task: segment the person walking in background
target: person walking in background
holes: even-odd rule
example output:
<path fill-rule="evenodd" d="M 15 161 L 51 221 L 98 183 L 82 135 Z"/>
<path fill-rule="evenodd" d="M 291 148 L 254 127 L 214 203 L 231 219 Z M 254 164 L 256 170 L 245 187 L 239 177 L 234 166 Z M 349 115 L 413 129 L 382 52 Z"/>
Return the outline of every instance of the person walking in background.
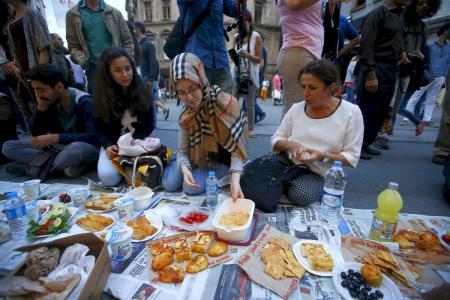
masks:
<path fill-rule="evenodd" d="M 102 0 L 80 0 L 79 3 L 72 7 L 66 14 L 66 39 L 68 43 L 71 59 L 85 70 L 88 82 L 88 90 L 91 94 L 95 85 L 96 64 L 103 50 L 110 47 L 123 47 L 130 54 L 130 58 L 134 56 L 134 47 L 130 31 L 120 11 L 107 4 Z"/>
<path fill-rule="evenodd" d="M 326 2 L 324 2 L 323 24 L 324 30 L 324 43 L 322 53 L 322 57 L 328 59 L 333 62 L 336 62 L 337 58 L 338 44 L 339 37 L 340 19 L 340 7 L 342 0 L 329 0 Z"/>
<path fill-rule="evenodd" d="M 282 94 L 282 84 L 280 76 L 278 72 L 273 76 L 272 81 L 272 93 L 273 105 L 283 105 Z"/>
<path fill-rule="evenodd" d="M 154 45 L 145 34 L 145 27 L 144 23 L 140 22 L 134 22 L 134 31 L 140 47 L 140 63 L 141 75 L 145 83 L 148 90 L 150 91 L 154 105 L 154 113 L 155 129 L 156 125 L 157 113 L 156 106 L 162 110 L 164 114 L 164 119 L 167 120 L 169 116 L 169 110 L 160 99 L 159 92 L 159 64 L 157 60 L 156 53 L 156 49 Z"/>
<path fill-rule="evenodd" d="M 438 39 L 428 44 L 429 52 L 429 56 L 431 64 L 431 72 L 434 78 L 433 81 L 417 90 L 414 93 L 409 100 L 406 106 L 406 110 L 413 114 L 416 106 L 421 97 L 426 93 L 426 97 L 424 109 L 424 114 L 422 120 L 423 124 L 429 124 L 431 121 L 434 108 L 434 104 L 441 89 L 444 84 L 447 73 L 450 66 L 450 45 L 448 42 L 449 36 L 448 34 L 450 23 L 447 23 L 440 27 L 437 33 Z"/>
<path fill-rule="evenodd" d="M 52 63 L 51 41 L 48 29 L 45 20 L 41 14 L 27 5 L 27 0 L 2 0 L 11 5 L 14 9 L 10 18 L 8 29 L 10 53 L 13 55 L 13 60 L 2 67 L 5 75 L 15 77 L 17 84 L 15 88 L 17 102 L 26 120 L 31 117 L 33 107 L 35 106 L 35 100 L 32 90 L 26 81 L 24 74 L 37 64 L 48 63 Z"/>
<path fill-rule="evenodd" d="M 267 52 L 266 48 L 262 45 L 262 57 L 261 61 L 259 65 L 259 86 L 261 91 L 264 88 L 263 85 L 265 78 L 264 76 L 267 63 Z M 258 103 L 257 98 L 258 100 L 258 92 L 255 96 L 254 104 L 255 108 L 255 124 L 261 122 L 266 118 L 266 114 Z M 265 99 L 266 98 L 262 99 L 264 101 Z M 268 89 L 268 87 L 265 88 Z"/>
<path fill-rule="evenodd" d="M 236 51 L 238 57 L 237 58 L 234 65 L 237 83 L 236 93 L 238 100 L 240 96 L 244 96 L 244 103 L 243 108 L 247 115 L 248 120 L 249 136 L 252 138 L 256 138 L 256 133 L 252 130 L 255 123 L 255 109 L 254 105 L 256 96 L 260 86 L 260 82 L 259 71 L 262 58 L 262 41 L 258 32 L 254 31 L 251 13 L 245 12 L 243 24 L 239 28 L 240 30 L 234 37 L 232 48 Z M 246 81 L 245 89 L 241 89 L 241 84 L 245 83 Z"/>
<path fill-rule="evenodd" d="M 405 10 L 403 17 L 404 31 L 403 35 L 404 39 L 404 48 L 398 81 L 397 93 L 393 107 L 394 115 L 391 123 L 395 126 L 396 117 L 395 112 L 409 119 L 416 127 L 416 136 L 422 134 L 424 127 L 424 123 L 411 112 L 405 109 L 409 99 L 414 92 L 432 81 L 430 69 L 430 63 L 429 50 L 427 44 L 427 30 L 426 25 L 423 19 L 435 15 L 440 5 L 440 0 L 412 0 Z"/>
<path fill-rule="evenodd" d="M 355 96 L 356 84 L 357 78 L 355 72 L 355 68 L 358 61 L 358 57 L 357 55 L 353 57 L 348 66 L 345 79 L 343 85 L 343 91 L 346 95 L 346 100 L 351 103 L 355 103 Z"/>
<path fill-rule="evenodd" d="M 123 48 L 116 47 L 105 49 L 101 55 L 98 64 L 97 78 L 94 96 L 94 114 L 97 132 L 101 147 L 97 168 L 99 178 L 105 186 L 114 186 L 120 183 L 122 177 L 112 164 L 112 159 L 118 156 L 118 150 L 117 142 L 121 135 L 130 132 L 135 139 L 143 139 L 149 136 L 153 130 L 153 106 L 151 97 L 136 69 L 135 65 L 129 53 Z"/>
<path fill-rule="evenodd" d="M 192 53 L 199 57 L 204 64 L 206 75 L 210 84 L 214 84 L 220 86 L 222 90 L 230 94 L 233 92 L 233 82 L 229 65 L 227 49 L 225 44 L 223 24 L 223 15 L 234 18 L 238 18 L 238 12 L 236 4 L 234 0 L 177 0 L 180 15 L 184 20 L 184 32 L 190 29 L 194 21 L 197 17 L 205 8 L 208 4 L 208 1 L 212 1 L 210 8 L 209 13 L 200 25 L 186 43 L 184 52 Z"/>
<path fill-rule="evenodd" d="M 379 155 L 382 153 L 371 146 L 375 139 L 388 114 L 389 104 L 394 93 L 396 78 L 397 63 L 401 60 L 403 46 L 402 29 L 403 24 L 401 15 L 403 11 L 402 6 L 407 5 L 410 0 L 385 0 L 385 2 L 371 11 L 367 16 L 362 25 L 361 45 L 359 55 L 359 67 L 357 87 L 357 102 L 361 110 L 364 120 L 364 140 L 361 153 L 361 158 L 366 159 L 370 159 L 372 155 Z"/>
<path fill-rule="evenodd" d="M 66 81 L 69 86 L 74 87 L 75 81 L 73 75 L 72 68 L 69 59 L 65 55 L 69 54 L 69 50 L 64 47 L 64 43 L 62 39 L 58 34 L 54 33 L 50 33 L 52 44 L 53 56 L 55 60 L 56 65 L 60 71 L 63 75 Z"/>
<path fill-rule="evenodd" d="M 359 45 L 360 41 L 359 33 L 354 27 L 346 16 L 341 15 L 339 25 L 338 48 L 338 57 L 336 63 L 339 69 L 341 79 L 346 77 L 347 68 L 350 62 L 354 55 L 353 54 L 355 47 Z M 344 42 L 349 41 L 346 43 Z"/>
<path fill-rule="evenodd" d="M 324 41 L 324 34 L 323 23 L 321 15 L 321 1 L 309 0 L 295 1 L 276 0 L 280 16 L 280 22 L 283 38 L 283 43 L 277 59 L 277 67 L 283 83 L 283 97 L 284 101 L 283 116 L 293 104 L 304 100 L 303 90 L 299 88 L 297 79 L 298 73 L 305 65 L 312 61 L 321 57 Z"/>

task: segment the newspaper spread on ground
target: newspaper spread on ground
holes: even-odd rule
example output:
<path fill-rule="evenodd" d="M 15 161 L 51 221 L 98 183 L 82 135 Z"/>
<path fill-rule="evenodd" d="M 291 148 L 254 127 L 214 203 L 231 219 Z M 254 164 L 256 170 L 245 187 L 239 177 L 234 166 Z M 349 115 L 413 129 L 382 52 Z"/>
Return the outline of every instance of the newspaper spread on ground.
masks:
<path fill-rule="evenodd" d="M 233 260 L 193 275 L 188 274 L 182 284 L 174 285 L 155 283 L 150 283 L 148 272 L 147 255 L 144 243 L 133 243 L 133 252 L 131 257 L 123 262 L 112 262 L 112 273 L 104 291 L 118 299 L 212 299 L 249 298 L 258 299 L 281 299 L 278 295 L 249 279 L 245 272 L 237 265 L 237 258 L 245 252 L 249 246 L 230 246 L 228 250 Z M 352 236 L 363 239 L 367 239 L 374 211 L 369 210 L 345 208 L 342 212 L 338 231 L 331 230 L 324 225 L 320 218 L 318 205 L 305 208 L 287 205 L 279 205 L 276 212 L 269 214 L 257 212 L 256 237 L 266 224 L 270 225 L 299 239 L 309 239 L 318 240 L 330 244 L 334 247 L 341 247 L 341 236 Z M 330 278 L 311 275 L 307 271 L 288 299 L 340 299 Z M 436 232 L 442 232 L 450 229 L 450 217 L 427 216 L 400 213 L 400 227 L 405 226 L 417 230 L 428 228 Z M 182 193 L 175 194 L 165 193 L 157 207 L 166 205 L 175 206 L 205 207 L 204 196 L 189 197 Z M 81 185 L 53 184 L 49 185 L 41 184 L 41 193 L 56 194 L 62 191 L 67 191 Z M 38 241 L 25 239 L 13 243 L 9 241 L 0 245 L 0 253 L 11 253 L 14 248 L 38 242 Z M 12 191 L 21 192 L 20 183 L 0 182 L 0 194 Z M 176 228 L 165 226 L 156 239 L 180 233 Z M 0 266 L 13 267 L 17 262 L 8 266 L 8 257 L 18 258 L 15 254 L 4 256 L 0 262 Z M 440 280 L 450 282 L 450 272 L 439 271 Z M 219 202 L 228 196 L 220 194 Z M 59 234 L 53 238 L 59 238 L 68 234 Z"/>

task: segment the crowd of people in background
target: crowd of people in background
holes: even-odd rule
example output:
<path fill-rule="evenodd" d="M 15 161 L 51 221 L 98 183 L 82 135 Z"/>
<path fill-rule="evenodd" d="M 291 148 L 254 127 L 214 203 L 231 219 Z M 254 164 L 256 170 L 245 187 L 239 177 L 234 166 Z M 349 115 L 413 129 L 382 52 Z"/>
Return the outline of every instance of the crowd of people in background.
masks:
<path fill-rule="evenodd" d="M 450 23 L 444 24 L 437 32 L 437 38 L 427 43 L 427 26 L 423 20 L 437 13 L 441 0 L 386 0 L 370 12 L 357 30 L 346 16 L 341 15 L 341 0 L 315 1 L 299 1 L 277 0 L 282 38 L 277 60 L 277 71 L 272 80 L 274 105 L 283 105 L 281 124 L 270 140 L 274 152 L 289 164 L 303 163 L 309 166 L 310 171 L 292 182 L 288 192 L 290 199 L 300 205 L 307 205 L 319 199 L 323 186 L 324 170 L 335 160 L 355 168 L 359 159 L 372 159 L 383 152 L 378 149 L 389 149 L 388 135 L 392 135 L 397 112 L 415 124 L 415 134 L 420 136 L 432 119 L 434 104 L 442 88 L 449 83 L 450 53 Z M 96 164 L 99 178 L 105 185 L 116 186 L 123 178 L 112 165 L 112 160 L 119 155 L 117 143 L 121 135 L 130 132 L 135 139 L 143 139 L 151 134 L 157 125 L 157 114 L 159 110 L 167 120 L 170 110 L 160 98 L 160 69 L 155 46 L 146 33 L 145 23 L 126 21 L 120 12 L 103 0 L 81 0 L 66 13 L 66 37 L 68 49 L 58 34 L 50 33 L 42 14 L 27 5 L 27 0 L 0 0 L 0 123 L 4 129 L 0 135 L 1 161 L 13 160 L 26 166 L 41 149 L 52 147 L 60 152 L 52 164 L 51 172 L 77 177 Z M 178 6 L 185 33 L 190 28 L 200 13 L 206 8 L 209 12 L 186 42 L 183 52 L 172 60 L 168 86 L 184 105 L 179 118 L 179 139 L 177 157 L 164 170 L 162 185 L 166 190 L 173 191 L 181 188 L 189 194 L 203 193 L 207 171 L 213 169 L 219 177 L 231 174 L 231 193 L 234 198 L 244 196 L 238 182 L 243 174 L 243 164 L 248 158 L 246 147 L 247 139 L 257 137 L 253 126 L 267 118 L 258 101 L 260 90 L 264 88 L 267 53 L 262 35 L 254 29 L 252 14 L 242 4 L 246 1 L 218 0 L 178 1 Z M 449 109 L 450 101 L 448 91 L 443 102 L 444 110 L 432 161 L 442 165 L 449 160 L 450 148 Z M 231 40 L 231 48 L 227 49 L 224 34 L 224 15 L 238 19 L 239 23 Z M 15 130 L 19 127 L 32 135 L 31 140 L 20 140 Z M 20 166 L 10 172 L 21 173 Z"/>

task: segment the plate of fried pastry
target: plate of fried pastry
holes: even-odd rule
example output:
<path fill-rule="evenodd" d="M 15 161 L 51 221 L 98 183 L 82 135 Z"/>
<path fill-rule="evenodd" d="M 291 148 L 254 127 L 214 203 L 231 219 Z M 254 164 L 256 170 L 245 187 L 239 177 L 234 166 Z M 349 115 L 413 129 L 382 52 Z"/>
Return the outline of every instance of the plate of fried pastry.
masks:
<path fill-rule="evenodd" d="M 160 233 L 163 227 L 163 223 L 161 217 L 155 213 L 151 211 L 145 211 L 143 215 L 133 220 L 128 221 L 127 225 L 133 229 L 132 242 L 143 242 L 151 239 Z"/>
<path fill-rule="evenodd" d="M 86 216 L 78 218 L 75 223 L 81 228 L 87 231 L 94 232 L 98 232 L 109 228 L 115 223 L 114 218 L 107 216 L 94 213 L 88 213 Z"/>
<path fill-rule="evenodd" d="M 95 196 L 89 200 L 85 202 L 85 207 L 88 212 L 97 213 L 103 213 L 111 211 L 117 208 L 115 206 L 113 203 L 116 200 L 121 197 L 123 197 L 123 195 L 119 193 L 100 193 L 99 195 Z"/>
<path fill-rule="evenodd" d="M 331 277 L 333 269 L 336 263 L 341 262 L 342 260 L 339 255 L 338 251 L 330 247 L 328 244 L 314 240 L 302 240 L 294 244 L 293 249 L 294 254 L 297 259 L 302 266 L 309 272 L 316 275 L 320 276 Z"/>
<path fill-rule="evenodd" d="M 197 273 L 215 265 L 231 260 L 232 258 L 228 253 L 228 245 L 223 242 L 214 240 L 214 233 L 211 231 L 198 231 L 196 232 L 188 232 L 163 238 L 153 241 L 147 243 L 149 264 L 151 267 L 149 269 L 151 281 L 157 281 L 167 283 L 182 283 L 187 273 L 192 274 Z"/>

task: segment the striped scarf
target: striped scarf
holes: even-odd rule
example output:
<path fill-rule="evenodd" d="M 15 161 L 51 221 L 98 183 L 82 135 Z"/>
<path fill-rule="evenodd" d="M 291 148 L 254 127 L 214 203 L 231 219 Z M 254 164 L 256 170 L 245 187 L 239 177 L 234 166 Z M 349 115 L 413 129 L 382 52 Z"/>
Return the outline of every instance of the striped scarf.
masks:
<path fill-rule="evenodd" d="M 198 108 L 194 110 L 190 110 L 186 105 L 182 111 L 179 120 L 179 125 L 189 130 L 190 159 L 197 167 L 203 167 L 207 165 L 210 159 L 216 161 L 219 150 L 219 144 L 227 151 L 242 160 L 248 159 L 245 143 L 248 135 L 247 120 L 243 113 L 239 104 L 234 97 L 221 91 L 220 87 L 216 86 L 210 86 L 206 77 L 205 71 L 202 63 L 198 57 L 189 53 L 182 53 L 173 59 L 171 69 L 170 80 L 172 89 L 174 89 L 175 83 L 181 79 L 189 79 L 197 83 L 201 86 L 203 93 L 203 98 L 202 102 Z"/>

